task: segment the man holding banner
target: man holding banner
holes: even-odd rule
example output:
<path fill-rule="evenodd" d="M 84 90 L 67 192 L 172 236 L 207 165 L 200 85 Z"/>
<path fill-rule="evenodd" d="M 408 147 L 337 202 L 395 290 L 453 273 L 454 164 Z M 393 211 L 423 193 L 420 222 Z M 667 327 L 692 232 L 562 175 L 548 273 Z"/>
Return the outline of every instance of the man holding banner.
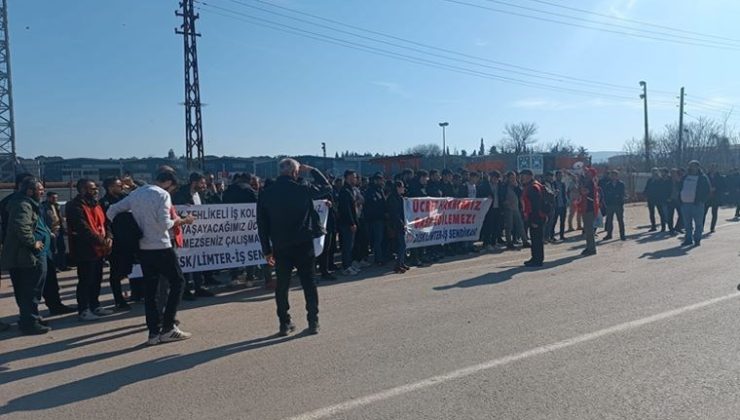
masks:
<path fill-rule="evenodd" d="M 286 158 L 279 162 L 280 175 L 275 183 L 259 195 L 257 206 L 257 220 L 259 236 L 263 253 L 268 264 L 276 266 L 277 284 L 275 293 L 278 317 L 280 322 L 279 336 L 285 336 L 296 330 L 290 316 L 288 296 L 292 269 L 297 269 L 306 301 L 308 333 L 315 334 L 319 333 L 318 312 L 318 292 L 313 277 L 315 261 L 314 238 L 319 237 L 323 234 L 318 215 L 314 207 L 313 200 L 331 192 L 331 186 L 323 174 L 314 168 L 306 165 L 301 165 L 294 159 Z M 314 181 L 312 187 L 298 183 L 298 176 L 300 171 L 310 171 Z"/>

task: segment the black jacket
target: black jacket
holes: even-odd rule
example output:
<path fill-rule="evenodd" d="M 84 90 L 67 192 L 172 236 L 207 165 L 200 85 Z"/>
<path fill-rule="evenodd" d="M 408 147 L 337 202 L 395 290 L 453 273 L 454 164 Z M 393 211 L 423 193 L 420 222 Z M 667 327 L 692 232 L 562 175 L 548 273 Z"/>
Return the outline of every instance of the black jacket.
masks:
<path fill-rule="evenodd" d="M 358 223 L 358 218 L 357 211 L 354 188 L 345 183 L 339 193 L 338 204 L 338 226 L 356 226 Z"/>
<path fill-rule="evenodd" d="M 387 213 L 386 200 L 384 195 L 383 188 L 371 184 L 364 194 L 365 198 L 363 213 L 365 220 L 372 222 L 375 221 L 384 221 Z"/>
<path fill-rule="evenodd" d="M 394 191 L 389 196 L 387 200 L 387 204 L 389 216 L 390 223 L 392 228 L 398 232 L 402 233 L 405 226 L 404 208 L 404 204 L 403 197 Z"/>
<path fill-rule="evenodd" d="M 190 185 L 184 185 L 177 190 L 176 193 L 172 195 L 172 204 L 177 205 L 195 205 L 193 197 L 190 191 Z M 201 204 L 206 204 L 202 194 L 196 193 L 200 196 L 201 200 Z"/>
<path fill-rule="evenodd" d="M 86 202 L 82 196 L 78 195 L 72 200 L 66 204 L 66 219 L 70 234 L 69 239 L 70 252 L 74 257 L 76 261 L 95 261 L 102 258 L 96 253 L 96 248 L 105 245 L 105 240 L 112 237 L 111 233 L 107 225 L 105 231 L 105 236 L 94 231 L 90 225 L 83 207 L 88 206 L 93 207 L 101 205 L 97 202 Z"/>
<path fill-rule="evenodd" d="M 236 183 L 231 185 L 223 192 L 223 203 L 228 204 L 256 203 L 258 200 L 257 194 L 251 186 L 247 183 Z"/>
<path fill-rule="evenodd" d="M 661 201 L 661 192 L 663 185 L 663 178 L 655 178 L 651 177 L 647 182 L 646 186 L 643 192 L 646 198 L 650 201 Z"/>
<path fill-rule="evenodd" d="M 625 184 L 619 179 L 615 184 L 610 181 L 606 183 L 602 186 L 603 196 L 606 206 L 614 206 L 618 207 L 624 205 L 625 191 Z"/>
<path fill-rule="evenodd" d="M 314 224 L 316 220 L 313 200 L 319 198 L 330 189 L 327 179 L 318 170 L 312 170 L 314 186 L 303 185 L 290 177 L 281 175 L 270 187 L 265 189 L 259 196 L 257 204 L 257 219 L 258 229 L 262 250 L 265 255 L 273 254 L 273 250 L 285 249 L 298 244 L 313 241 L 316 230 Z"/>
<path fill-rule="evenodd" d="M 450 182 L 444 182 L 444 181 L 440 183 L 440 188 L 442 195 L 442 197 L 455 197 L 456 195 L 455 185 Z"/>
<path fill-rule="evenodd" d="M 429 196 L 427 192 L 426 186 L 421 184 L 420 180 L 417 177 L 409 182 L 408 189 L 407 193 L 408 197 L 416 198 L 421 197 L 425 197 Z"/>
<path fill-rule="evenodd" d="M 428 194 L 429 197 L 436 197 L 434 198 L 444 197 L 442 190 L 442 182 L 437 182 L 430 180 L 427 185 L 426 190 Z"/>

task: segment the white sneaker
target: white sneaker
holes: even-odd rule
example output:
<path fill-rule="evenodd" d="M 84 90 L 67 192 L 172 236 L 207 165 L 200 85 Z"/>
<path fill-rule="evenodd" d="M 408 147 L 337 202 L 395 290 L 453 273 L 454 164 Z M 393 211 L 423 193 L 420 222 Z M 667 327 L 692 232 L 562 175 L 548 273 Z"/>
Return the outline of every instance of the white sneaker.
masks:
<path fill-rule="evenodd" d="M 98 307 L 92 312 L 96 315 L 100 317 L 101 316 L 106 316 L 114 314 L 114 311 L 107 309 L 106 309 L 102 307 Z"/>
<path fill-rule="evenodd" d="M 348 276 L 352 276 L 357 275 L 357 271 L 356 271 L 351 267 L 341 271 L 342 275 Z"/>
<path fill-rule="evenodd" d="M 160 334 L 159 338 L 162 343 L 187 340 L 192 337 L 192 334 L 187 332 L 181 331 L 176 325 L 171 330 L 165 333 Z"/>
<path fill-rule="evenodd" d="M 93 313 L 91 310 L 88 309 L 79 314 L 79 319 L 82 321 L 96 321 L 100 319 L 100 317 Z"/>
<path fill-rule="evenodd" d="M 152 346 L 157 345 L 161 343 L 160 336 L 158 335 L 150 335 L 145 343 L 146 346 Z"/>

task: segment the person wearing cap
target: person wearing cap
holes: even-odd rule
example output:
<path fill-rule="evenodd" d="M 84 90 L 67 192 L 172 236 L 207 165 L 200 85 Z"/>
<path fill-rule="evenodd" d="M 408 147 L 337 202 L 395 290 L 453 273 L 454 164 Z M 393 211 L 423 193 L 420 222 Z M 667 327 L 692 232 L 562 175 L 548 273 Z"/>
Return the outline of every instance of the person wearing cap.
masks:
<path fill-rule="evenodd" d="M 580 190 L 581 196 L 579 201 L 580 211 L 583 217 L 583 234 L 586 240 L 586 247 L 582 253 L 585 256 L 596 255 L 595 228 L 594 224 L 596 216 L 600 209 L 600 205 L 599 188 L 597 184 L 597 169 L 590 167 L 585 169 L 585 173 L 580 185 Z"/>
<path fill-rule="evenodd" d="M 533 173 L 530 169 L 525 169 L 520 172 L 524 189 L 521 197 L 524 219 L 529 231 L 531 246 L 531 259 L 525 262 L 524 265 L 530 267 L 542 267 L 544 260 L 544 234 L 548 216 L 543 207 L 543 196 L 544 186 L 534 179 Z"/>
<path fill-rule="evenodd" d="M 170 230 L 187 224 L 191 224 L 196 220 L 191 213 L 182 219 L 173 211 L 170 193 L 177 188 L 177 177 L 174 171 L 162 170 L 156 175 L 154 184 L 139 187 L 122 200 L 112 205 L 106 213 L 109 220 L 114 220 L 118 214 L 130 211 L 141 232 L 139 243 L 139 256 L 145 284 L 145 310 L 146 322 L 149 333 L 146 345 L 154 345 L 164 342 L 180 341 L 191 338 L 192 334 L 181 330 L 175 324 L 177 310 L 180 303 L 185 280 L 176 254 L 172 244 Z M 160 276 L 169 283 L 169 291 L 163 313 L 158 309 L 158 295 Z"/>
<path fill-rule="evenodd" d="M 705 204 L 710 197 L 711 185 L 707 176 L 703 173 L 700 163 L 696 160 L 692 160 L 689 164 L 688 171 L 681 181 L 680 194 L 680 198 L 685 231 L 685 238 L 682 245 L 687 246 L 691 245 L 700 246 L 703 232 L 704 219 L 705 213 Z"/>

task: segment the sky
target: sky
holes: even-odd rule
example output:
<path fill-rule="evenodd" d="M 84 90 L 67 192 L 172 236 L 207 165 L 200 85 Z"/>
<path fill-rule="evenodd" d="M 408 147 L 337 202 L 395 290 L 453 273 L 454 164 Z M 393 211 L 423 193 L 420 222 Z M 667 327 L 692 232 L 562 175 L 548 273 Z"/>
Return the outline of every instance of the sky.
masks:
<path fill-rule="evenodd" d="M 418 144 L 441 143 L 440 121 L 448 121 L 447 140 L 450 149 L 476 150 L 482 137 L 487 147 L 500 143 L 506 123 L 537 122 L 539 143 L 546 144 L 564 136 L 592 151 L 620 151 L 627 140 L 643 136 L 643 110 L 638 81 L 647 80 L 651 132 L 678 120 L 677 97 L 681 86 L 686 86 L 686 118 L 717 117 L 740 101 L 740 43 L 712 38 L 731 48 L 689 45 L 698 35 L 630 23 L 624 18 L 721 37 L 740 39 L 736 19 L 740 10 L 737 0 L 548 0 L 552 3 L 618 18 L 612 19 L 564 9 L 531 0 L 507 0 L 518 5 L 588 20 L 576 21 L 509 6 L 490 0 L 201 0 L 198 45 L 206 154 L 236 156 L 321 154 L 321 142 L 326 142 L 328 154 L 345 151 L 394 154 Z M 165 156 L 169 149 L 184 155 L 183 38 L 176 35 L 178 0 L 131 0 L 124 2 L 93 0 L 8 0 L 18 155 L 25 157 L 47 156 L 111 158 Z M 673 43 L 577 27 L 498 12 L 490 8 L 593 27 L 593 20 L 685 37 Z M 337 42 L 353 42 L 350 48 L 264 27 L 266 20 Z M 575 84 L 564 76 L 600 83 Z M 318 27 L 276 13 L 324 25 Z M 362 32 L 335 22 L 375 32 Z M 735 111 L 729 123 L 740 122 Z M 623 33 L 625 28 L 601 27 Z M 318 20 L 308 14 L 334 21 Z"/>

